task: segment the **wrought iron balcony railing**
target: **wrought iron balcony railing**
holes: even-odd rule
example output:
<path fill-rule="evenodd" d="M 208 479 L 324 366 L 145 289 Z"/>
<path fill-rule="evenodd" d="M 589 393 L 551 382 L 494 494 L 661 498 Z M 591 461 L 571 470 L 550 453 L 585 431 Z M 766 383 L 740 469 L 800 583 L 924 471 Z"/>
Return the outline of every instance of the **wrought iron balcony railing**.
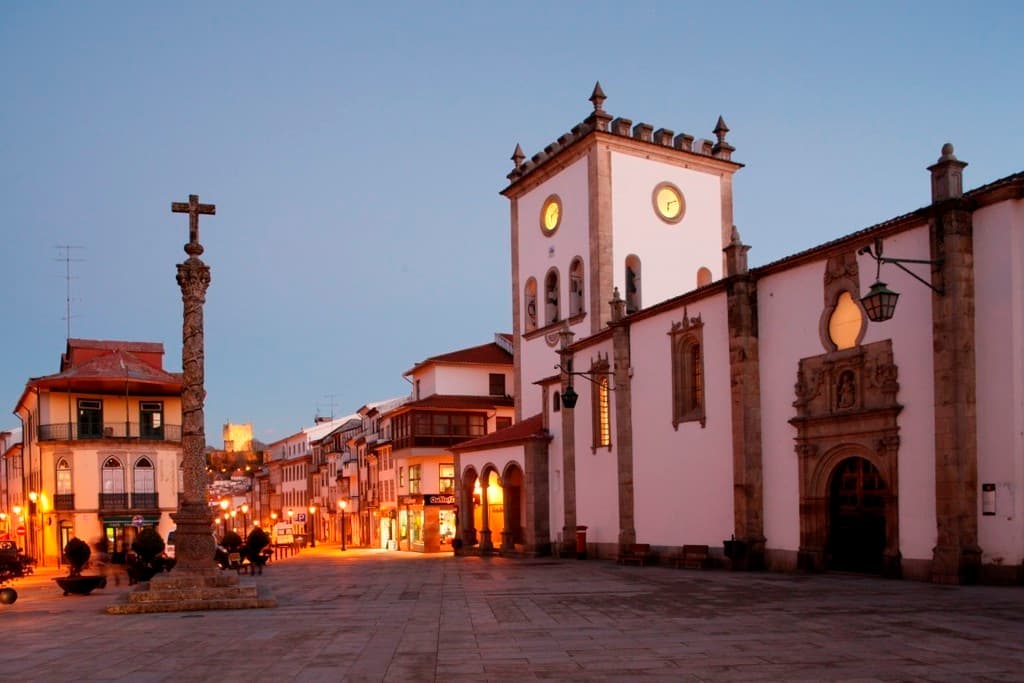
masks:
<path fill-rule="evenodd" d="M 181 426 L 168 424 L 156 428 L 140 423 L 112 422 L 99 425 L 83 423 L 63 423 L 40 425 L 38 429 L 38 441 L 60 441 L 126 439 L 177 442 L 181 442 Z"/>

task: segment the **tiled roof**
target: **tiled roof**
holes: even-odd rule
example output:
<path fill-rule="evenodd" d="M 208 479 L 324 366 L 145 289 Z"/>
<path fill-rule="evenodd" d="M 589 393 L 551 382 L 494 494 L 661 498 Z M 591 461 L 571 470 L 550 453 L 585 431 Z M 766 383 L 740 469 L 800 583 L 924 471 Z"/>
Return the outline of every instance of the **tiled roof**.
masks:
<path fill-rule="evenodd" d="M 550 435 L 543 427 L 543 421 L 542 414 L 538 414 L 514 424 L 509 427 L 475 439 L 461 443 L 456 446 L 452 446 L 449 450 L 463 452 L 461 451 L 482 450 L 500 446 L 518 443 L 522 443 L 533 440 L 550 440 Z"/>
<path fill-rule="evenodd" d="M 411 369 L 403 374 L 408 375 L 428 364 L 473 364 L 496 365 L 513 365 L 513 356 L 496 343 L 491 342 L 486 344 L 455 351 L 428 358 L 418 363 Z"/>
<path fill-rule="evenodd" d="M 394 410 L 423 409 L 486 409 L 499 406 L 510 407 L 514 405 L 514 401 L 511 397 L 505 396 L 452 395 L 445 395 L 435 394 L 419 400 L 409 401 L 399 406 Z"/>
<path fill-rule="evenodd" d="M 141 360 L 132 352 L 120 347 L 109 352 L 92 358 L 82 363 L 69 367 L 57 374 L 30 379 L 27 386 L 33 387 L 61 389 L 69 386 L 74 387 L 94 386 L 101 389 L 107 385 L 121 389 L 126 383 L 137 391 L 150 387 L 173 391 L 181 389 L 182 377 L 181 373 L 169 373 Z"/>

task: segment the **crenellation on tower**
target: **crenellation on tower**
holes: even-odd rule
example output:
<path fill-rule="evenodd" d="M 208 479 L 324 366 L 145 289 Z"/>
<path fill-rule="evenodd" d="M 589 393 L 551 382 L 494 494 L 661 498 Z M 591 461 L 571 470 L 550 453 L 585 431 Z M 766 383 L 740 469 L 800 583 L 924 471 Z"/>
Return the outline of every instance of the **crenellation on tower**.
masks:
<path fill-rule="evenodd" d="M 645 142 L 653 142 L 653 127 L 649 124 L 641 122 L 636 124 L 633 129 L 632 138 Z"/>
<path fill-rule="evenodd" d="M 603 109 L 606 96 L 598 81 L 589 99 L 595 110 L 569 131 L 524 162 L 518 163 L 506 177 L 514 182 L 530 174 L 545 162 L 592 132 L 597 132 L 631 139 L 640 142 L 731 162 L 735 148 L 725 140 L 729 129 L 720 115 L 713 131 L 717 141 L 698 139 L 685 133 L 676 134 L 671 128 L 655 128 L 650 124 L 643 122 L 634 123 L 632 119 L 614 116 Z"/>
<path fill-rule="evenodd" d="M 680 135 L 675 136 L 673 144 L 676 149 L 683 151 L 692 152 L 693 148 L 694 136 L 683 133 L 678 134 Z"/>
<path fill-rule="evenodd" d="M 654 131 L 653 138 L 654 143 L 662 146 L 671 147 L 673 144 L 674 130 L 664 128 L 660 128 Z"/>

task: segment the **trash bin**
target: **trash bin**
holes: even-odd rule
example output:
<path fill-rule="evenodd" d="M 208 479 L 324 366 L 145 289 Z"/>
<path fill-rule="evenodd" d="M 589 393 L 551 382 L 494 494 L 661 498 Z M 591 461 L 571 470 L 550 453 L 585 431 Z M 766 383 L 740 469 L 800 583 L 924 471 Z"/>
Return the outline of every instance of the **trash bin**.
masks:
<path fill-rule="evenodd" d="M 587 558 L 587 554 L 586 545 L 587 541 L 586 536 L 587 526 L 581 525 L 576 527 L 576 553 L 577 559 L 583 560 Z"/>

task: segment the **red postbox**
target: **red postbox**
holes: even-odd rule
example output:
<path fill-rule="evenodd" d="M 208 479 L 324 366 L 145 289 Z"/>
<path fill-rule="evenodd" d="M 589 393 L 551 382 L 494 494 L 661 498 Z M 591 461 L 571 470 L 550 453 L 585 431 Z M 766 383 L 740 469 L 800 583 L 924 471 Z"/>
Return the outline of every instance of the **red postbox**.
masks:
<path fill-rule="evenodd" d="M 576 553 L 577 559 L 583 560 L 587 558 L 587 551 L 586 546 L 587 540 L 586 536 L 587 526 L 581 525 L 576 527 Z"/>

